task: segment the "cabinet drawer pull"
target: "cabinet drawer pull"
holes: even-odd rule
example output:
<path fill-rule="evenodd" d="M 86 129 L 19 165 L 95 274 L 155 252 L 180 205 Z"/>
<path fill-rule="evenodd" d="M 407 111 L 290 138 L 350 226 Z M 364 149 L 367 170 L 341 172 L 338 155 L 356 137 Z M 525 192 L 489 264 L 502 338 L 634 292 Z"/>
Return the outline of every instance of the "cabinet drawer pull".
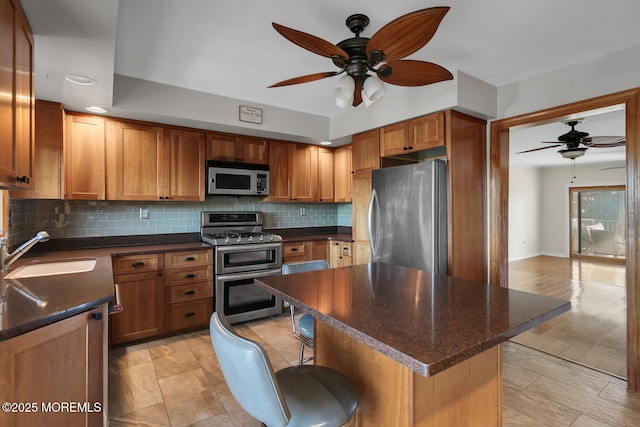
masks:
<path fill-rule="evenodd" d="M 193 312 L 188 312 L 190 313 L 187 313 L 183 316 L 186 318 L 194 317 L 197 314 Z"/>
<path fill-rule="evenodd" d="M 291 248 L 290 251 L 293 252 L 297 252 L 298 250 L 298 248 Z"/>
<path fill-rule="evenodd" d="M 16 182 L 20 183 L 24 183 L 28 184 L 30 181 L 30 177 L 26 176 L 22 176 L 20 177 L 16 177 Z"/>
<path fill-rule="evenodd" d="M 184 292 L 184 295 L 194 295 L 195 293 L 195 291 L 191 290 Z"/>
<path fill-rule="evenodd" d="M 143 267 L 145 264 L 146 263 L 139 261 L 137 261 L 132 263 L 132 267 Z"/>
<path fill-rule="evenodd" d="M 184 275 L 184 279 L 188 279 L 195 278 L 196 276 L 195 274 L 191 273 Z"/>
<path fill-rule="evenodd" d="M 94 320 L 98 321 L 102 319 L 102 313 L 92 313 L 91 318 Z"/>
<path fill-rule="evenodd" d="M 185 262 L 189 262 L 197 260 L 196 259 L 196 258 L 192 256 L 187 256 L 189 257 L 185 257 L 184 260 Z"/>

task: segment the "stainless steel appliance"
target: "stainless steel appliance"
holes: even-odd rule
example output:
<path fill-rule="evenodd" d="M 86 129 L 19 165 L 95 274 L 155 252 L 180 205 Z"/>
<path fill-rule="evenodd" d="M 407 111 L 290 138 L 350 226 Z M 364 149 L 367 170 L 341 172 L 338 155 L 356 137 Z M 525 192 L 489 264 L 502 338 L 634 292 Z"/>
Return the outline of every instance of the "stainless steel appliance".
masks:
<path fill-rule="evenodd" d="M 384 168 L 372 171 L 372 191 L 369 208 L 368 229 L 372 258 L 372 262 L 383 262 L 421 269 L 440 274 L 447 274 L 447 200 L 446 163 L 440 159 L 408 165 Z"/>
<path fill-rule="evenodd" d="M 269 316 L 281 313 L 281 299 L 266 292 L 254 284 L 254 278 L 281 274 L 282 258 L 282 240 L 280 236 L 262 230 L 263 216 L 262 212 L 201 212 L 201 237 L 203 241 L 214 246 L 214 274 L 215 310 L 225 315 L 231 324 Z"/>
<path fill-rule="evenodd" d="M 268 166 L 264 165 L 246 164 L 240 164 L 225 162 L 221 162 L 207 161 L 207 194 L 212 195 L 255 195 L 264 196 L 269 194 L 269 173 Z"/>

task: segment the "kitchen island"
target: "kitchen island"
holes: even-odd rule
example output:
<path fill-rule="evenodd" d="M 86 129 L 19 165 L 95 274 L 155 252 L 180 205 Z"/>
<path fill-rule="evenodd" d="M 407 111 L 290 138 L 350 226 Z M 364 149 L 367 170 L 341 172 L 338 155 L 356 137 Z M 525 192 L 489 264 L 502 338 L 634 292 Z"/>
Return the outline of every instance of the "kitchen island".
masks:
<path fill-rule="evenodd" d="M 438 426 L 442 425 L 497 426 L 502 425 L 502 380 L 500 343 L 570 309 L 570 302 L 434 274 L 428 272 L 380 263 L 373 263 L 298 274 L 257 279 L 256 283 L 316 318 L 315 363 L 337 369 L 352 379 L 358 388 L 360 395 L 357 426 Z"/>

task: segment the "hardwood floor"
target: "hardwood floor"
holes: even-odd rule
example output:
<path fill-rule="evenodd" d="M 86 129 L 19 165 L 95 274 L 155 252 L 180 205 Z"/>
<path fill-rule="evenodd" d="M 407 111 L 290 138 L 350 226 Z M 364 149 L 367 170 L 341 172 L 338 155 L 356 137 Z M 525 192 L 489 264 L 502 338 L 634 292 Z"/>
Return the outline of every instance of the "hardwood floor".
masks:
<path fill-rule="evenodd" d="M 229 392 L 217 363 L 207 330 L 111 350 L 109 358 L 109 413 L 111 426 L 128 426 L 259 427 L 259 423 L 240 408 Z M 626 392 L 626 381 L 514 343 L 507 342 L 503 346 L 503 388 L 504 426 L 562 426 L 582 427 L 595 426 L 640 426 L 640 396 Z M 292 337 L 288 314 L 235 326 L 244 335 L 263 344 L 276 370 L 295 363 L 298 355 L 298 342 Z"/>
<path fill-rule="evenodd" d="M 558 316 L 543 324 L 514 338 L 514 342 L 621 377 L 626 379 L 626 312 L 625 265 L 592 262 L 555 257 L 541 256 L 509 263 L 509 288 L 570 300 L 572 305 L 571 311 Z"/>

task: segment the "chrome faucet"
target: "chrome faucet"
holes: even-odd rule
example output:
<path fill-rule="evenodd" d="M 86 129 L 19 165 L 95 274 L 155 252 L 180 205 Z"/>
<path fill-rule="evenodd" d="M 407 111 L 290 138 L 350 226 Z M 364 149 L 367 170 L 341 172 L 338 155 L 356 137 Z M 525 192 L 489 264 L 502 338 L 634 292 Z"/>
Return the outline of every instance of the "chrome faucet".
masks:
<path fill-rule="evenodd" d="M 39 242 L 45 242 L 49 240 L 50 236 L 46 231 L 40 231 L 31 239 L 19 246 L 15 251 L 9 254 L 6 244 L 7 236 L 0 238 L 0 270 L 6 271 L 10 265 L 28 251 L 34 245 Z"/>

